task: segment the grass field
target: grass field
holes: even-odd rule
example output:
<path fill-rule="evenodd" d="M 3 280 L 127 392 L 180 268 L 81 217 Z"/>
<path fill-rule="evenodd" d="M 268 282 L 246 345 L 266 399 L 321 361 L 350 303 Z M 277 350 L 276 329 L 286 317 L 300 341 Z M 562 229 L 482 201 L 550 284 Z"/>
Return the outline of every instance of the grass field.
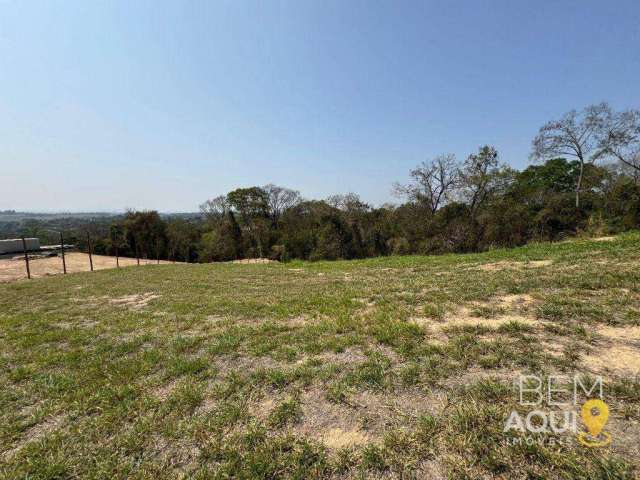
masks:
<path fill-rule="evenodd" d="M 632 233 L 612 239 L 545 244 L 471 255 L 382 258 L 358 261 L 251 265 L 153 265 L 0 284 L 0 475 L 6 478 L 495 478 L 637 478 L 640 463 L 640 234 Z M 602 375 L 611 417 L 605 428 L 613 438 L 609 447 L 587 448 L 577 443 L 574 434 L 536 434 L 537 442 L 517 442 L 527 435 L 502 429 L 511 410 L 525 413 L 532 408 L 519 405 L 515 383 L 520 373 Z"/>

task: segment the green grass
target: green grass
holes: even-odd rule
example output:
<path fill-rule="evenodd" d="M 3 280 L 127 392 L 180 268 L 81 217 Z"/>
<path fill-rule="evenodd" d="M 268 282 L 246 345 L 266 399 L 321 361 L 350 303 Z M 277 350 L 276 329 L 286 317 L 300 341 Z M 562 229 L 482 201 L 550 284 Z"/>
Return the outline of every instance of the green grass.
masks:
<path fill-rule="evenodd" d="M 357 261 L 250 265 L 154 265 L 46 278 L 0 285 L 0 475 L 4 478 L 380 478 L 636 478 L 640 469 L 636 443 L 640 435 L 640 386 L 612 353 L 610 371 L 589 362 L 586 355 L 608 354 L 617 346 L 640 349 L 638 341 L 603 337 L 598 328 L 613 327 L 624 333 L 640 325 L 640 233 L 628 233 L 611 242 L 577 241 L 466 255 L 388 257 Z M 509 444 L 502 427 L 511 409 L 520 409 L 513 383 L 519 373 L 547 374 L 602 373 L 612 418 L 607 428 L 615 438 L 610 448 L 587 449 L 572 441 L 560 446 Z"/>

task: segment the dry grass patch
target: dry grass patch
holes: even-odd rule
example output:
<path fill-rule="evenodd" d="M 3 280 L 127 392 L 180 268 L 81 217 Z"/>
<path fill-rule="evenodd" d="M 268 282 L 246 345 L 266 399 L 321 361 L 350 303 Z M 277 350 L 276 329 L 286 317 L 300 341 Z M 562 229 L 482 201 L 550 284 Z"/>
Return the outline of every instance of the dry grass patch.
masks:
<path fill-rule="evenodd" d="M 287 319 L 282 322 L 285 325 L 289 327 L 296 328 L 306 326 L 310 324 L 315 321 L 315 319 L 304 314 L 293 317 Z"/>
<path fill-rule="evenodd" d="M 520 261 L 517 262 L 513 261 L 503 261 L 492 263 L 488 263 L 471 267 L 470 269 L 490 272 L 504 270 L 512 269 L 535 268 L 539 268 L 548 266 L 552 264 L 553 260 L 537 260 L 535 261 L 528 261 L 524 262 Z"/>
<path fill-rule="evenodd" d="M 516 322 L 528 325 L 536 325 L 540 323 L 538 320 L 528 316 L 513 314 L 506 314 L 491 318 L 478 317 L 469 307 L 462 307 L 457 310 L 446 315 L 444 322 L 438 322 L 444 327 L 476 326 L 489 327 L 498 327 L 512 322 Z"/>
<path fill-rule="evenodd" d="M 616 240 L 616 237 L 614 236 L 600 236 L 602 237 L 598 237 L 591 239 L 591 241 L 600 242 L 611 242 Z"/>
<path fill-rule="evenodd" d="M 160 298 L 160 295 L 155 294 L 151 292 L 147 292 L 140 294 L 133 294 L 115 298 L 111 298 L 107 301 L 112 305 L 124 306 L 134 310 L 139 310 L 147 307 L 150 302 L 155 299 Z"/>
<path fill-rule="evenodd" d="M 334 450 L 338 450 L 346 448 L 351 448 L 365 445 L 370 443 L 370 437 L 365 433 L 360 430 L 350 430 L 346 431 L 339 427 L 337 428 L 332 428 L 322 433 L 321 442 L 330 449 Z"/>

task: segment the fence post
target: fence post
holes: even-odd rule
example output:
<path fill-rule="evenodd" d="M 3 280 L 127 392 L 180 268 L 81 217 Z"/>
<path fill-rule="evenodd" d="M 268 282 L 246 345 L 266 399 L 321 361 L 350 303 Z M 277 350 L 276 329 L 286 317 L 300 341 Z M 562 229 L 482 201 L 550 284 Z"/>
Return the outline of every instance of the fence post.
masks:
<path fill-rule="evenodd" d="M 28 279 L 31 279 L 30 269 L 26 243 L 25 237 L 23 235 L 22 240 L 24 255 L 25 262 L 27 274 Z"/>
<path fill-rule="evenodd" d="M 63 274 L 67 274 L 66 263 L 64 247 L 64 243 L 63 234 L 64 233 L 60 232 L 60 236 L 61 252 L 63 268 Z"/>
<path fill-rule="evenodd" d="M 90 271 L 93 272 L 92 252 L 92 247 L 90 235 L 88 232 L 87 235 L 88 247 L 90 266 Z"/>
<path fill-rule="evenodd" d="M 118 269 L 119 267 L 119 260 L 118 247 L 116 244 L 115 250 L 116 258 L 116 263 Z"/>
<path fill-rule="evenodd" d="M 160 249 L 160 240 L 158 239 L 156 243 L 156 256 L 157 264 L 160 264 L 160 255 L 159 257 Z"/>

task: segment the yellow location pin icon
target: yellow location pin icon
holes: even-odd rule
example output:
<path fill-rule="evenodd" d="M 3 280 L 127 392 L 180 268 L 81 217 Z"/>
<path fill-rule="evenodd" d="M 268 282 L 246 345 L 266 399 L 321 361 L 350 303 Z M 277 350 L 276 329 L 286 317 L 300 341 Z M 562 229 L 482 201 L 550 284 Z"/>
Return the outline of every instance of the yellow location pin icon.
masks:
<path fill-rule="evenodd" d="M 584 403 L 581 410 L 581 416 L 588 430 L 590 438 L 583 432 L 578 435 L 578 439 L 583 445 L 592 447 L 608 445 L 611 441 L 611 435 L 602 431 L 608 420 L 609 414 L 609 409 L 607 405 L 604 401 L 596 399 L 591 399 Z M 602 441 L 597 438 L 602 433 Z"/>

